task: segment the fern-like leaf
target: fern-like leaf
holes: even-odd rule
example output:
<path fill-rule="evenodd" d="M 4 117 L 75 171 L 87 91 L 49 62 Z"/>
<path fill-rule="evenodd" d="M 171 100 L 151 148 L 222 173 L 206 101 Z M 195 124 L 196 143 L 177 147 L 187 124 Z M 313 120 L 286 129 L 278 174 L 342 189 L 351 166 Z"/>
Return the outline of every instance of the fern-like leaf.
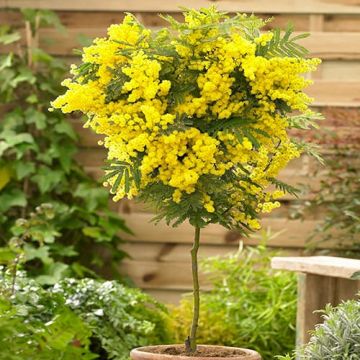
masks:
<path fill-rule="evenodd" d="M 317 121 L 325 119 L 321 113 L 308 113 L 310 114 L 304 113 L 306 114 L 303 114 L 292 116 L 288 118 L 289 125 L 292 129 L 293 128 L 304 130 L 308 130 L 312 128 L 318 129 L 319 127 L 317 123 Z"/>
<path fill-rule="evenodd" d="M 296 197 L 298 197 L 300 190 L 294 187 L 279 180 L 271 177 L 267 179 L 278 189 L 286 193 L 288 193 Z"/>
<path fill-rule="evenodd" d="M 111 190 L 112 193 L 116 193 L 124 178 L 124 187 L 125 193 L 129 193 L 130 189 L 133 182 L 138 189 L 140 187 L 141 179 L 141 174 L 138 168 L 139 164 L 135 163 L 136 164 L 132 165 L 127 162 L 123 161 L 117 161 L 111 160 L 110 164 L 103 167 L 103 170 L 107 171 L 107 173 L 102 179 L 102 181 L 107 181 L 115 177 Z"/>
<path fill-rule="evenodd" d="M 283 37 L 279 28 L 272 30 L 273 34 L 273 38 L 265 45 L 258 48 L 258 55 L 264 56 L 269 58 L 278 56 L 283 57 L 293 57 L 302 58 L 308 54 L 308 50 L 296 42 L 299 40 L 307 37 L 311 34 L 307 33 L 301 34 L 291 37 L 294 31 L 293 25 L 288 24 Z"/>

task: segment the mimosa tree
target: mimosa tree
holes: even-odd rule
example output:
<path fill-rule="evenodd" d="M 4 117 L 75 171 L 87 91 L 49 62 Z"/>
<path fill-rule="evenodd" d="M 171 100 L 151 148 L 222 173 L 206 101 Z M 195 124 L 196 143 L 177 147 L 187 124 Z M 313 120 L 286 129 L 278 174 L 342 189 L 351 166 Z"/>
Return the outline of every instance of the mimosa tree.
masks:
<path fill-rule="evenodd" d="M 107 37 L 95 39 L 92 45 L 83 50 L 82 63 L 71 68 L 72 77 L 63 83 L 69 90 L 53 102 L 52 106 L 65 112 L 80 111 L 88 116 L 85 126 L 104 136 L 102 144 L 108 151 L 108 166 L 106 166 L 105 185 L 110 187 L 115 200 L 134 197 L 154 205 L 158 212 L 156 220 L 164 219 L 174 226 L 188 220 L 194 227 L 195 237 L 191 252 L 194 292 L 194 307 L 193 322 L 186 344 L 187 352 L 196 351 L 196 335 L 199 313 L 199 287 L 197 257 L 201 229 L 212 222 L 243 233 L 259 229 L 259 216 L 280 206 L 279 199 L 287 192 L 293 193 L 295 189 L 276 179 L 280 171 L 293 159 L 298 157 L 306 146 L 290 137 L 288 130 L 293 127 L 307 129 L 316 115 L 307 108 L 311 100 L 302 90 L 311 83 L 301 75 L 314 70 L 320 61 L 316 59 L 304 59 L 307 51 L 295 41 L 308 35 L 292 36 L 292 28 L 288 27 L 283 36 L 279 30 L 259 32 L 266 22 L 254 16 L 238 15 L 230 17 L 214 8 L 184 11 L 185 23 L 180 23 L 166 16 L 171 28 L 154 31 L 145 28 L 131 15 L 126 15 L 122 24 L 109 26 Z"/>

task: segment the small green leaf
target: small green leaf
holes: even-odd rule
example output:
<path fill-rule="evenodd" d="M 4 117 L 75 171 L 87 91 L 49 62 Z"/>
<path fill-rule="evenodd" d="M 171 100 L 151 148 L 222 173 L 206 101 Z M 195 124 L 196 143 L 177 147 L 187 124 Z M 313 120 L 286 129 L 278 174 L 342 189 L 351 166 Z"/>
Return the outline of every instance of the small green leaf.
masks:
<path fill-rule="evenodd" d="M 103 230 L 101 228 L 97 227 L 84 227 L 82 230 L 83 234 L 90 237 L 97 239 L 101 237 L 102 235 Z"/>
<path fill-rule="evenodd" d="M 21 37 L 19 33 L 15 32 L 14 33 L 1 35 L 0 38 L 0 43 L 5 44 L 3 45 L 8 45 L 17 41 L 21 39 Z"/>
<path fill-rule="evenodd" d="M 0 141 L 0 155 L 1 157 L 4 153 L 10 146 L 7 142 L 3 141 Z"/>
<path fill-rule="evenodd" d="M 35 104 L 39 102 L 39 101 L 38 97 L 34 94 L 32 94 L 25 99 L 27 103 L 31 104 Z"/>
<path fill-rule="evenodd" d="M 29 108 L 25 113 L 26 118 L 26 122 L 29 124 L 35 124 L 35 125 L 38 130 L 42 130 L 46 128 L 47 120 L 45 114 L 32 108 Z"/>
<path fill-rule="evenodd" d="M 35 167 L 34 163 L 19 161 L 14 164 L 15 173 L 18 180 L 21 180 L 35 172 Z"/>
<path fill-rule="evenodd" d="M 17 206 L 22 207 L 26 205 L 27 203 L 26 195 L 20 190 L 18 189 L 11 189 L 0 196 L 0 212 L 5 212 L 12 207 Z"/>
<path fill-rule="evenodd" d="M 112 193 L 115 193 L 120 185 L 124 172 L 124 168 L 122 168 L 122 169 L 118 171 L 118 175 L 115 181 L 114 182 L 112 187 L 111 190 Z"/>
<path fill-rule="evenodd" d="M 16 255 L 16 253 L 9 248 L 7 247 L 0 247 L 0 264 L 5 265 L 9 264 L 9 263 L 15 259 Z"/>
<path fill-rule="evenodd" d="M 30 244 L 26 244 L 24 245 L 24 249 L 25 257 L 26 261 L 30 261 L 35 259 L 39 259 L 42 263 L 47 264 L 51 264 L 53 261 L 51 257 L 50 256 L 49 247 L 47 246 L 41 246 L 37 248 L 33 246 Z"/>
<path fill-rule="evenodd" d="M 45 268 L 46 274 L 47 275 L 41 275 L 37 277 L 36 278 L 37 282 L 43 285 L 51 285 L 55 284 L 65 277 L 66 270 L 67 270 L 69 266 L 63 263 L 57 262 L 51 264 Z"/>
<path fill-rule="evenodd" d="M 10 168 L 5 166 L 0 168 L 0 192 L 9 182 L 11 177 L 11 173 Z"/>
<path fill-rule="evenodd" d="M 63 172 L 60 170 L 52 170 L 48 167 L 44 166 L 42 166 L 32 178 L 32 181 L 37 184 L 41 193 L 43 194 L 51 190 L 63 180 Z"/>
<path fill-rule="evenodd" d="M 23 68 L 25 69 L 21 69 L 21 70 L 17 76 L 11 81 L 10 86 L 14 87 L 14 88 L 18 86 L 18 84 L 25 82 L 30 84 L 34 84 L 36 82 L 36 78 L 30 70 L 31 69 Z"/>
<path fill-rule="evenodd" d="M 6 68 L 11 66 L 12 64 L 13 54 L 11 53 L 5 56 L 1 56 L 0 65 L 0 71 Z"/>
<path fill-rule="evenodd" d="M 128 167 L 127 169 L 126 167 L 124 172 L 125 178 L 125 193 L 127 194 L 130 190 L 130 180 Z"/>
<path fill-rule="evenodd" d="M 57 133 L 61 134 L 65 134 L 69 136 L 72 140 L 77 140 L 77 136 L 74 130 L 70 124 L 64 120 L 65 121 L 59 122 L 61 123 L 56 124 L 54 128 Z"/>
<path fill-rule="evenodd" d="M 355 272 L 351 275 L 350 279 L 351 278 L 353 280 L 360 280 L 360 270 Z"/>
<path fill-rule="evenodd" d="M 12 147 L 22 143 L 34 143 L 34 140 L 31 134 L 25 133 L 15 134 L 14 132 L 10 131 L 6 132 L 3 132 L 1 135 L 7 143 L 8 147 Z"/>

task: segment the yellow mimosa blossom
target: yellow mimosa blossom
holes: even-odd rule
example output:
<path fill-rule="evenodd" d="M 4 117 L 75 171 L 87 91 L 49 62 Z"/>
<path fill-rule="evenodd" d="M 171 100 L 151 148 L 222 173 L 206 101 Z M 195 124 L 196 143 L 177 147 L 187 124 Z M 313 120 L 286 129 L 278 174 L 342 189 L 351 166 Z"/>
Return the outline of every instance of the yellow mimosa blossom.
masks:
<path fill-rule="evenodd" d="M 277 42 L 273 32 L 259 32 L 265 22 L 253 16 L 249 17 L 239 14 L 232 18 L 214 9 L 186 10 L 183 24 L 170 19 L 172 31 L 165 29 L 155 32 L 146 29 L 131 15 L 127 15 L 122 24 L 110 25 L 106 38 L 95 39 L 92 45 L 84 49 L 81 64 L 71 68 L 72 78 L 64 81 L 63 85 L 69 90 L 52 102 L 52 106 L 65 112 L 80 111 L 88 116 L 86 126 L 104 136 L 103 146 L 107 149 L 110 164 L 106 169 L 106 185 L 111 186 L 115 199 L 136 196 L 155 203 L 165 215 L 175 220 L 177 211 L 179 220 L 200 218 L 208 222 L 217 222 L 229 227 L 259 228 L 258 214 L 269 212 L 281 204 L 276 200 L 284 195 L 283 185 L 278 189 L 269 190 L 269 185 L 274 184 L 279 173 L 291 160 L 300 156 L 302 148 L 289 137 L 290 117 L 294 111 L 312 116 L 308 106 L 312 100 L 302 91 L 312 82 L 305 79 L 304 74 L 315 70 L 320 60 L 304 58 L 304 50 L 294 42 L 287 49 Z"/>

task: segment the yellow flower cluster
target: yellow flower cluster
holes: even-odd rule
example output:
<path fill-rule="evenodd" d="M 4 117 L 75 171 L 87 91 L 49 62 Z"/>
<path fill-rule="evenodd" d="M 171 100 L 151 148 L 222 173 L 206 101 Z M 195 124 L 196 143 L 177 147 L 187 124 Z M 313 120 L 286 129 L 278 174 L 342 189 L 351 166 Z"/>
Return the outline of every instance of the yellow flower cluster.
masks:
<path fill-rule="evenodd" d="M 305 112 L 311 100 L 302 91 L 310 82 L 302 77 L 303 73 L 315 70 L 319 60 L 287 56 L 271 56 L 259 55 L 259 49 L 265 49 L 274 35 L 270 32 L 250 37 L 243 29 L 242 17 L 232 20 L 214 10 L 185 12 L 185 24 L 179 24 L 173 19 L 172 26 L 179 32 L 175 35 L 165 30 L 153 34 L 146 29 L 131 15 L 127 15 L 122 24 L 109 27 L 107 38 L 96 39 L 90 47 L 84 49 L 81 65 L 72 67 L 72 78 L 62 82 L 69 90 L 52 103 L 53 108 L 59 108 L 64 112 L 80 111 L 88 115 L 88 124 L 96 133 L 104 135 L 104 145 L 108 150 L 108 160 L 127 164 L 129 171 L 136 166 L 141 175 L 140 184 L 135 183 L 133 174 L 127 179 L 123 176 L 115 191 L 115 201 L 126 195 L 130 197 L 150 191 L 153 184 L 161 184 L 172 193 L 164 202 L 164 207 L 171 203 L 177 204 L 197 198 L 210 216 L 218 211 L 231 217 L 232 221 L 254 229 L 260 227 L 255 213 L 268 212 L 280 205 L 276 200 L 283 193 L 265 190 L 271 181 L 290 160 L 300 155 L 300 151 L 288 136 L 288 113 L 295 110 Z M 222 181 L 216 190 L 207 184 L 215 177 Z M 106 180 L 112 187 L 117 180 L 115 176 Z"/>

